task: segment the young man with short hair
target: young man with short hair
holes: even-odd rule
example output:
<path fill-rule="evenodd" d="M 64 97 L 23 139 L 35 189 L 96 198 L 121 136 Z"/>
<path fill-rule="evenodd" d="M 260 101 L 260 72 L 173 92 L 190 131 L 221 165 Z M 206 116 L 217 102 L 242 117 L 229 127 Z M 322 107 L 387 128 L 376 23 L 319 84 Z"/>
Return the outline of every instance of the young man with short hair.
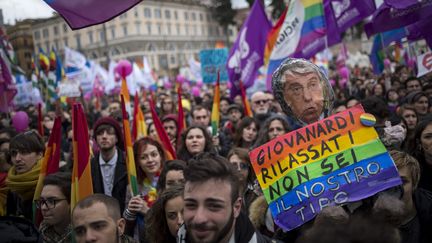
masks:
<path fill-rule="evenodd" d="M 209 153 L 202 153 L 190 161 L 188 166 L 184 172 L 185 181 L 184 200 L 184 208 L 183 213 L 185 225 L 179 230 L 178 237 L 178 242 L 183 243 L 211 243 L 218 243 L 259 242 L 271 242 L 267 238 L 255 231 L 252 224 L 247 216 L 241 212 L 242 198 L 239 193 L 239 176 L 237 170 L 223 157 Z"/>
<path fill-rule="evenodd" d="M 78 202 L 78 203 L 73 210 L 72 215 L 72 222 L 76 243 L 87 242 L 91 242 L 112 243 L 119 242 L 123 243 L 132 242 L 136 242 L 124 234 L 125 220 L 121 217 L 119 205 L 118 201 L 114 198 L 103 194 L 94 194 L 89 196 Z"/>

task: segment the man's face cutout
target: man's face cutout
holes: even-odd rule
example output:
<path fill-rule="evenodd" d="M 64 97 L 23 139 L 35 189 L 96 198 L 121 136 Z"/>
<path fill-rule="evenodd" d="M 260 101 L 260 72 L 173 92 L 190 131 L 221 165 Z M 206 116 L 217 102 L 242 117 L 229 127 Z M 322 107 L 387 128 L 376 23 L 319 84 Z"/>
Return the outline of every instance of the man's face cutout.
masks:
<path fill-rule="evenodd" d="M 303 74 L 294 74 L 288 70 L 284 73 L 282 78 L 285 78 L 285 83 L 283 92 L 285 100 L 296 118 L 308 124 L 318 121 L 324 109 L 324 96 L 323 85 L 318 75 L 314 72 Z"/>

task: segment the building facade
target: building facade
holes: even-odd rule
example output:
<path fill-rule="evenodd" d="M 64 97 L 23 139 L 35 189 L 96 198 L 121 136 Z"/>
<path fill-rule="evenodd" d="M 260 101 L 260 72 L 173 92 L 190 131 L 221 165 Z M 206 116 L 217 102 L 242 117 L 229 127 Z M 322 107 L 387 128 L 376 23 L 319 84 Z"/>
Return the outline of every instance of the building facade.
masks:
<path fill-rule="evenodd" d="M 226 38 L 223 30 L 213 18 L 209 9 L 196 0 L 182 1 L 144 1 L 119 16 L 105 23 L 78 30 L 72 31 L 64 20 L 58 15 L 32 25 L 32 33 L 34 41 L 34 49 L 36 53 L 41 49 L 46 51 L 54 48 L 62 52 L 65 46 L 78 50 L 93 60 L 106 64 L 107 59 L 117 60 L 126 59 L 137 61 L 142 61 L 143 56 L 147 57 L 152 68 L 163 74 L 177 69 L 182 66 L 186 65 L 190 56 L 197 55 L 201 49 L 214 48 L 216 42 L 223 42 Z M 234 42 L 237 32 L 235 26 L 229 28 L 230 43 Z"/>
<path fill-rule="evenodd" d="M 36 20 L 28 20 L 30 19 L 18 22 L 14 25 L 7 28 L 7 33 L 10 42 L 14 48 L 15 53 L 17 60 L 18 65 L 27 73 L 25 74 L 30 74 L 31 70 L 31 61 L 34 50 L 33 38 L 32 33 L 32 26 Z"/>

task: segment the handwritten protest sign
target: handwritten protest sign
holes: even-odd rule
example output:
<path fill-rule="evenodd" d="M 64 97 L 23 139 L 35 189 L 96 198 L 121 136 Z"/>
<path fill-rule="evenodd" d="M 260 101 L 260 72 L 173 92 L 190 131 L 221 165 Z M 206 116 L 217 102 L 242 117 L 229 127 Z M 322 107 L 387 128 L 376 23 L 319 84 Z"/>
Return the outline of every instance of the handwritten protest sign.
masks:
<path fill-rule="evenodd" d="M 386 149 L 379 139 L 378 135 L 373 127 L 367 127 L 362 124 L 367 122 L 363 108 L 359 105 L 348 110 L 276 138 L 250 152 L 251 162 L 276 224 L 285 230 L 291 230 L 314 218 L 324 207 L 337 204 L 341 204 L 361 200 L 388 188 L 401 184 L 397 169 Z"/>
<path fill-rule="evenodd" d="M 217 78 L 217 73 L 220 69 L 220 81 L 222 82 L 228 80 L 228 76 L 226 66 L 228 55 L 228 51 L 225 47 L 221 49 L 212 49 L 204 50 L 200 51 L 201 70 L 203 82 L 206 83 L 215 83 Z"/>

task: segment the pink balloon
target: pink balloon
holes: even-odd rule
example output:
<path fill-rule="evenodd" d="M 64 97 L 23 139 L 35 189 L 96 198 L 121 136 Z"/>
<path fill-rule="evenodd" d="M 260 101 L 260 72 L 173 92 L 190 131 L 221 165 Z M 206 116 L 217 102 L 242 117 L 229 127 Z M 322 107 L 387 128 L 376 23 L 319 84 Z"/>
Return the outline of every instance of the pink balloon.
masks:
<path fill-rule="evenodd" d="M 200 91 L 199 87 L 195 86 L 194 86 L 191 91 L 194 97 L 199 97 L 200 95 Z"/>
<path fill-rule="evenodd" d="M 88 102 L 89 101 L 91 100 L 92 94 L 91 92 L 87 92 L 84 96 L 84 100 Z"/>
<path fill-rule="evenodd" d="M 28 129 L 29 118 L 28 117 L 27 113 L 23 111 L 18 111 L 12 118 L 12 124 L 14 128 L 15 128 L 17 132 L 22 132 Z"/>
<path fill-rule="evenodd" d="M 334 79 L 330 79 L 329 81 L 331 85 L 331 86 L 335 86 L 336 82 Z"/>
<path fill-rule="evenodd" d="M 338 70 L 339 74 L 341 77 L 342 78 L 348 79 L 350 71 L 349 70 L 347 67 L 343 67 Z"/>
<path fill-rule="evenodd" d="M 171 82 L 168 81 L 163 83 L 165 84 L 163 85 L 165 89 L 171 89 L 172 87 L 172 86 Z"/>
<path fill-rule="evenodd" d="M 132 74 L 132 65 L 129 61 L 125 60 L 120 60 L 115 69 L 115 72 L 119 74 L 122 78 L 126 78 L 131 72 Z"/>
<path fill-rule="evenodd" d="M 231 82 L 227 82 L 227 89 L 231 89 L 232 87 L 232 83 Z"/>
<path fill-rule="evenodd" d="M 386 68 L 390 67 L 391 62 L 390 61 L 387 57 L 385 60 L 384 58 L 384 65 Z"/>
<path fill-rule="evenodd" d="M 183 84 L 186 80 L 187 79 L 183 76 L 179 74 L 179 76 L 178 74 L 176 78 L 178 83 Z"/>

